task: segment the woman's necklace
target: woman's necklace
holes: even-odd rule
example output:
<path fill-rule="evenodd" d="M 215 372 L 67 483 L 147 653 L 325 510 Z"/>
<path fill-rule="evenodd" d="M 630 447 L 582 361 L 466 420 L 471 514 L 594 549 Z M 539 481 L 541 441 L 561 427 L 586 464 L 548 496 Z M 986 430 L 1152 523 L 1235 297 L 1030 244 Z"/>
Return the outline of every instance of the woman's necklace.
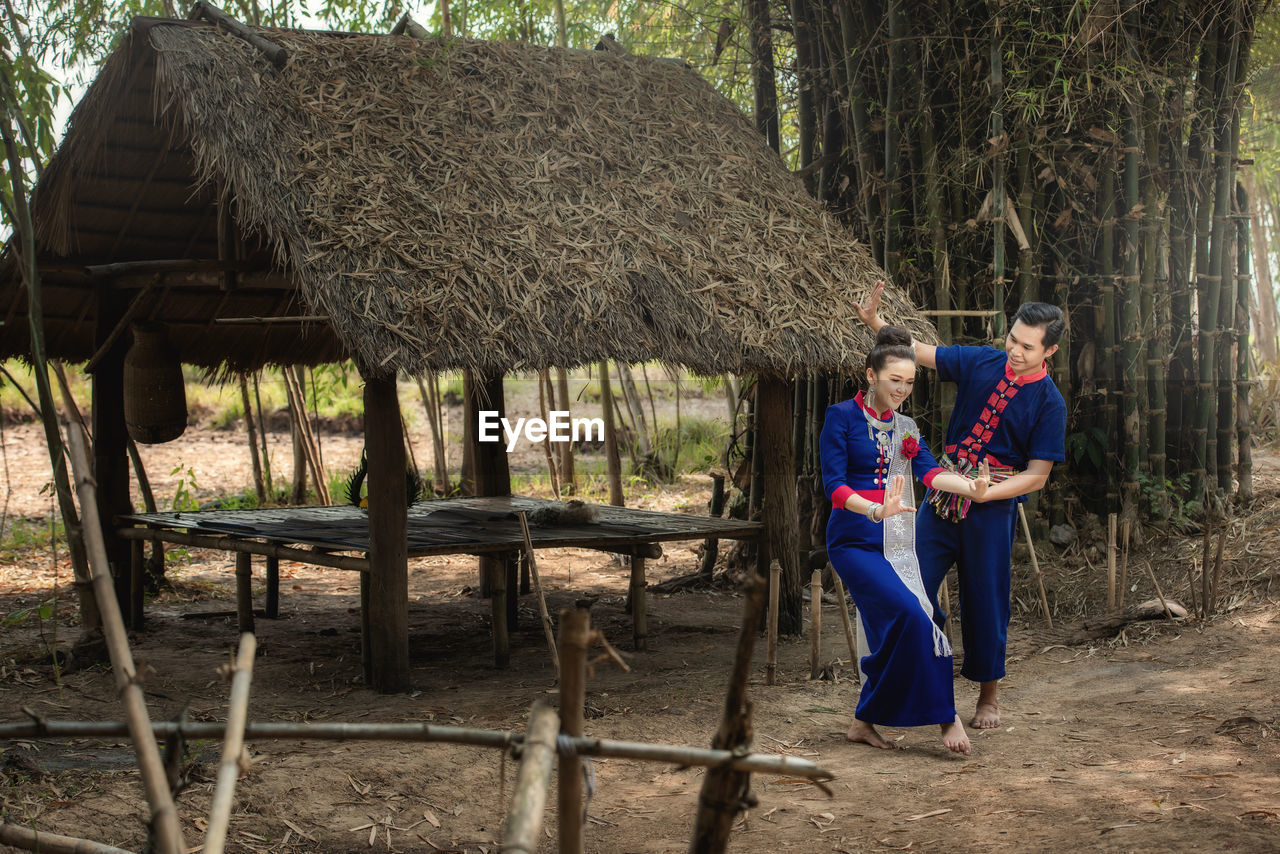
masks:
<path fill-rule="evenodd" d="M 876 444 L 878 455 L 874 484 L 876 488 L 887 485 L 887 465 L 891 455 L 892 430 L 894 421 L 894 413 L 890 411 L 888 420 L 879 420 L 870 408 L 870 400 L 864 413 L 868 426 L 868 437 Z"/>

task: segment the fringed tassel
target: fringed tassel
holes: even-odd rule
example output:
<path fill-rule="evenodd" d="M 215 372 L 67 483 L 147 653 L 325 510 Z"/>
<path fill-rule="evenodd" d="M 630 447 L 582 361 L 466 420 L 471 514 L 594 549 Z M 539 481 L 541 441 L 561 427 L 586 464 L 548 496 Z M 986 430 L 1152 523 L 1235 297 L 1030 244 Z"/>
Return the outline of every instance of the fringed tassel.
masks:
<path fill-rule="evenodd" d="M 933 628 L 934 651 L 935 657 L 947 657 L 952 655 L 953 651 L 949 641 L 944 631 L 935 624 Z"/>

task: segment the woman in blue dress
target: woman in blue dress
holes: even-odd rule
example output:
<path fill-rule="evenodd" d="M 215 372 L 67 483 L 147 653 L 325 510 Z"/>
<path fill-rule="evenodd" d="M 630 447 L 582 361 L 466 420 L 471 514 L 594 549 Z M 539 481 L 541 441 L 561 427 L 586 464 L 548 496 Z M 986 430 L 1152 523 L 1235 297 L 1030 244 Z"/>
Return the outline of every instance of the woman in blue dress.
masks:
<path fill-rule="evenodd" d="M 948 471 L 936 464 L 913 420 L 896 411 L 913 389 L 916 365 L 911 335 L 903 329 L 887 326 L 880 330 L 866 363 L 867 392 L 828 408 L 821 438 L 821 457 L 824 486 L 834 505 L 827 529 L 828 557 L 856 604 L 861 692 L 847 739 L 886 749 L 893 747 L 874 729 L 876 724 L 899 727 L 939 724 L 944 745 L 955 753 L 970 754 L 970 743 L 955 709 L 952 655 L 948 639 L 936 622 L 915 555 L 913 491 L 904 487 L 912 475 L 929 487 L 981 501 L 991 480 L 984 463 L 974 480 Z"/>

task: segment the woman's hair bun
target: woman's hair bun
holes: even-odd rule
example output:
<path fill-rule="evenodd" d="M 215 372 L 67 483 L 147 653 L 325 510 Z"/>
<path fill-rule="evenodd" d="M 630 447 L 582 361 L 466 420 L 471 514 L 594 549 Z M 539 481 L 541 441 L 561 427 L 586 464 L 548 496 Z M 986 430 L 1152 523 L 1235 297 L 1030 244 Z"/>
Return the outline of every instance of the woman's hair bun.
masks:
<path fill-rule="evenodd" d="M 903 346 L 910 347 L 914 343 L 911 335 L 906 329 L 886 324 L 877 333 L 874 346 Z"/>

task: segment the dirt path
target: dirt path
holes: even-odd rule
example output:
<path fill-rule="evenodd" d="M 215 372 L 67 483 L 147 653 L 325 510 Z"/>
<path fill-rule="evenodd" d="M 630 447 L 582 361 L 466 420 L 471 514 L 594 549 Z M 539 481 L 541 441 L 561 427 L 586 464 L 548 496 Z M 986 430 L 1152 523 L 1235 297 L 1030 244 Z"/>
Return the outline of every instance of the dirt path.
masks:
<path fill-rule="evenodd" d="M 1015 626 L 1002 729 L 973 735 L 972 757 L 945 754 L 931 729 L 888 730 L 904 749 L 889 754 L 842 740 L 857 693 L 835 606 L 824 607 L 825 655 L 837 658 L 834 681 L 807 682 L 807 642 L 797 639 L 781 644 L 780 686 L 764 687 L 761 649 L 752 690 L 757 749 L 806 757 L 836 773 L 832 798 L 795 781 L 762 775 L 752 780 L 759 802 L 741 822 L 732 847 L 739 851 L 1017 851 L 1276 850 L 1280 832 L 1280 655 L 1280 602 L 1255 599 L 1208 624 L 1131 628 L 1124 642 L 1068 647 L 1045 641 L 1037 623 Z M 357 578 L 283 563 L 282 620 L 261 620 L 251 717 L 258 720 L 427 721 L 520 729 L 532 700 L 557 698 L 532 599 L 523 599 L 511 669 L 497 673 L 490 663 L 487 604 L 466 592 L 476 576 L 472 558 L 415 560 L 411 574 L 410 618 L 413 694 L 375 696 L 360 682 Z M 253 742 L 253 767 L 238 789 L 230 851 L 495 851 L 516 770 L 493 751 L 452 746 Z M 650 605 L 651 651 L 631 654 L 632 674 L 598 666 L 589 684 L 588 734 L 695 746 L 709 744 L 718 716 L 743 600 L 722 590 L 654 598 Z M 0 774 L 0 808 L 9 820 L 138 850 L 144 840 L 142 794 L 128 745 L 92 740 L 69 744 L 44 741 L 8 747 Z M 156 670 L 146 684 L 154 718 L 171 718 L 184 707 L 196 721 L 223 718 L 228 687 L 216 675 L 236 638 L 232 618 L 209 615 L 234 609 L 232 563 L 225 554 L 196 552 L 171 574 L 175 589 L 149 604 L 147 629 L 134 637 L 135 655 Z M 110 673 L 100 666 L 63 674 L 57 682 L 45 645 L 55 628 L 29 611 L 50 598 L 55 571 L 46 554 L 27 553 L 20 563 L 0 566 L 0 720 L 21 719 L 21 707 L 60 719 L 119 719 Z M 702 772 L 616 759 L 597 762 L 586 837 L 591 852 L 679 852 L 687 849 Z M 585 594 L 598 595 L 592 618 L 625 653 L 630 647 L 625 570 L 605 555 L 556 549 L 540 556 L 553 612 Z M 216 745 L 197 744 L 192 784 L 179 800 L 188 841 L 196 845 L 211 793 Z M 706 484 L 692 477 L 669 491 L 634 498 L 640 506 L 702 510 Z M 694 568 L 690 549 L 669 548 L 650 576 L 651 583 Z M 56 629 L 60 645 L 74 637 L 73 609 L 66 603 Z M 977 692 L 958 680 L 960 712 L 969 713 Z M 551 797 L 546 826 L 555 828 L 555 797 Z M 56 568 L 64 597 L 70 570 Z"/>

